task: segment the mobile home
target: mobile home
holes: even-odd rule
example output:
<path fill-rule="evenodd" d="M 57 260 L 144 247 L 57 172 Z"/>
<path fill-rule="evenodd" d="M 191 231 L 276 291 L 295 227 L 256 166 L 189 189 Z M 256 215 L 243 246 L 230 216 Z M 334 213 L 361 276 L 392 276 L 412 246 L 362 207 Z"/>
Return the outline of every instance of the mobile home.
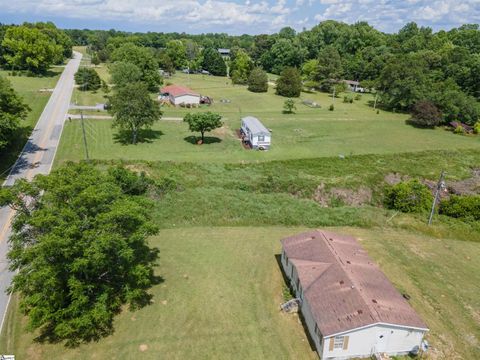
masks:
<path fill-rule="evenodd" d="M 269 150 L 271 143 L 271 133 L 257 118 L 250 116 L 242 118 L 241 125 L 241 132 L 243 141 L 249 144 L 253 149 L 262 150 Z"/>

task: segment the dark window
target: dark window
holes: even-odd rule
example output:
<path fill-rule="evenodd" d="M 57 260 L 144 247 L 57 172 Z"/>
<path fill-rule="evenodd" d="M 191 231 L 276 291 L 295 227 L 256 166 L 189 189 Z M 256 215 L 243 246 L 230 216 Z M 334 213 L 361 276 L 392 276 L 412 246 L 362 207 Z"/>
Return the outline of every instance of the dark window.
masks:
<path fill-rule="evenodd" d="M 265 136 L 258 136 L 258 141 L 263 141 L 261 142 L 265 141 Z"/>

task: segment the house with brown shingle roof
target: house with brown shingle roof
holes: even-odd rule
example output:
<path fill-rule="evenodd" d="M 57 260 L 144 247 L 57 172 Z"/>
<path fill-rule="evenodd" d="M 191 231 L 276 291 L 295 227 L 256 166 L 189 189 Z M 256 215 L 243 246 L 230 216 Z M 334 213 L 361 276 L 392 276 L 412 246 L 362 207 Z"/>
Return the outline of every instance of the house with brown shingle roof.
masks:
<path fill-rule="evenodd" d="M 283 239 L 281 262 L 285 273 L 296 295 L 301 301 L 300 309 L 311 337 L 321 359 L 345 359 L 359 357 L 369 357 L 378 353 L 385 353 L 391 355 L 402 355 L 417 351 L 421 347 L 424 336 L 428 329 L 426 325 L 406 300 L 390 282 L 380 269 L 369 257 L 366 252 L 354 238 L 321 230 L 317 230 Z"/>

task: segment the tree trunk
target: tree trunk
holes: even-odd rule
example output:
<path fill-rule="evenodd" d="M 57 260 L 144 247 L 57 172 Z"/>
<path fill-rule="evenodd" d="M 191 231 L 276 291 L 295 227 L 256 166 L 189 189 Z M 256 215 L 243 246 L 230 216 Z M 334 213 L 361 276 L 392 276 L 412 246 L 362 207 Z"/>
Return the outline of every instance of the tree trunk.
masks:
<path fill-rule="evenodd" d="M 204 142 L 204 131 L 201 131 L 201 135 L 202 145 Z"/>

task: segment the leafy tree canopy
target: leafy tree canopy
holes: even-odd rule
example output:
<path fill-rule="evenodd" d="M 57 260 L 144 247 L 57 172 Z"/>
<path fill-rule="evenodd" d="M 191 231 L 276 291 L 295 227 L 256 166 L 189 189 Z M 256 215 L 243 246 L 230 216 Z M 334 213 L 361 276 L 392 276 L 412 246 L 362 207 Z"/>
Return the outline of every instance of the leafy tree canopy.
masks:
<path fill-rule="evenodd" d="M 234 59 L 232 60 L 230 72 L 233 84 L 247 84 L 250 73 L 253 68 L 253 63 L 249 55 L 242 49 L 236 52 Z"/>
<path fill-rule="evenodd" d="M 203 69 L 209 71 L 212 75 L 221 76 L 226 76 L 227 72 L 227 68 L 225 62 L 217 50 L 213 48 L 208 48 L 203 51 L 203 58 L 202 65 Z"/>
<path fill-rule="evenodd" d="M 10 240 L 11 249 L 8 254 L 11 270 L 17 272 L 8 291 L 20 294 L 20 307 L 28 317 L 28 326 L 30 330 L 39 329 L 41 338 L 52 341 L 65 341 L 69 345 L 98 339 L 113 332 L 113 318 L 120 310 L 122 305 L 127 304 L 133 309 L 149 304 L 151 296 L 146 292 L 158 279 L 154 277 L 153 265 L 157 257 L 157 250 L 148 247 L 147 237 L 156 233 L 157 229 L 151 220 L 152 203 L 143 195 L 131 195 L 120 180 L 126 176 L 141 181 L 139 177 L 124 169 L 105 173 L 86 163 L 70 163 L 45 176 L 38 176 L 30 183 L 24 180 L 17 181 L 14 187 L 0 190 L 0 204 L 9 205 L 17 211 Z"/>
<path fill-rule="evenodd" d="M 288 67 L 283 70 L 280 77 L 278 78 L 277 83 L 276 94 L 287 97 L 299 97 L 302 89 L 302 83 L 301 78 L 299 72 L 296 68 Z"/>
<path fill-rule="evenodd" d="M 160 120 L 162 113 L 159 108 L 159 104 L 151 98 L 146 84 L 139 82 L 132 83 L 116 89 L 112 96 L 110 96 L 110 107 L 109 111 L 114 117 L 113 126 L 121 129 L 119 130 L 129 132 L 131 136 L 131 143 L 136 144 L 138 139 L 139 131 L 143 128 L 148 128 L 152 126 L 154 122 Z"/>
<path fill-rule="evenodd" d="M 115 63 L 110 66 L 110 71 L 111 79 L 112 83 L 118 87 L 122 87 L 128 84 L 134 83 L 140 81 L 142 77 L 142 73 L 140 69 L 135 64 L 127 62 L 120 61 Z"/>
<path fill-rule="evenodd" d="M 25 119 L 30 109 L 23 101 L 23 100 L 15 91 L 8 80 L 0 75 L 0 150 L 9 144 L 13 139 L 15 132 L 18 128 L 20 121 L 21 120 Z"/>
<path fill-rule="evenodd" d="M 75 78 L 75 82 L 79 85 L 79 89 L 83 91 L 93 91 L 98 90 L 101 86 L 101 80 L 98 74 L 95 69 L 91 68 L 81 67 L 76 73 L 74 77 Z"/>
<path fill-rule="evenodd" d="M 256 68 L 251 71 L 248 81 L 248 90 L 254 92 L 267 92 L 268 90 L 268 77 L 266 72 L 260 68 Z"/>
<path fill-rule="evenodd" d="M 223 124 L 221 120 L 221 116 L 218 114 L 210 112 L 206 112 L 202 113 L 188 113 L 184 118 L 184 122 L 188 123 L 190 131 L 195 132 L 201 132 L 201 138 L 202 144 L 204 141 L 204 134 L 222 126 Z"/>

